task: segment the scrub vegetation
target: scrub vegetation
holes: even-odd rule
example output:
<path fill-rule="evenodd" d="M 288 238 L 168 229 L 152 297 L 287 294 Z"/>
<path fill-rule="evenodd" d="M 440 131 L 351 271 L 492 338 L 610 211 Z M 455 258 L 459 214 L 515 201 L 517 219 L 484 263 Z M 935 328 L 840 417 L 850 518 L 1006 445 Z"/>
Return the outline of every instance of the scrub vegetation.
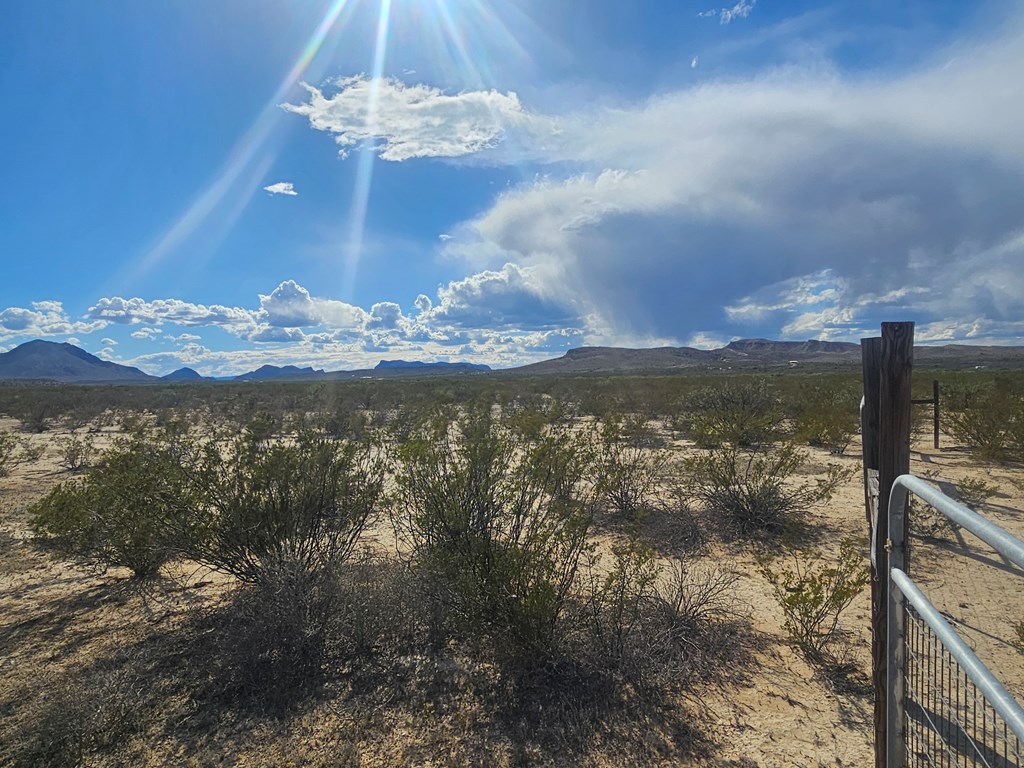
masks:
<path fill-rule="evenodd" d="M 0 691 L 0 763 L 29 766 L 203 761 L 219 751 L 260 743 L 264 761 L 290 751 L 311 765 L 418 764 L 443 753 L 453 765 L 488 757 L 498 764 L 713 761 L 718 737 L 706 725 L 706 697 L 756 670 L 773 636 L 756 627 L 739 582 L 752 579 L 777 600 L 776 628 L 821 671 L 847 658 L 851 641 L 841 616 L 866 586 L 865 544 L 834 540 L 815 512 L 855 479 L 859 463 L 846 454 L 856 440 L 857 379 L 843 374 L 818 375 L 514 379 L 491 376 L 407 381 L 0 388 L 0 492 L 6 496 L 1 565 L 6 579 L 19 572 L 19 557 L 46 578 L 85 584 L 5 626 L 7 648 L 29 659 Z M 982 457 L 1011 462 L 1021 454 L 1022 383 L 1010 375 L 951 376 L 947 432 Z M 964 479 L 960 498 L 984 504 L 995 488 Z M 33 466 L 41 479 L 14 487 L 11 479 Z M 386 747 L 396 727 L 419 735 Z M 752 563 L 745 573 L 725 566 L 726 556 Z M 45 664 L 35 648 L 48 641 L 54 647 Z"/>

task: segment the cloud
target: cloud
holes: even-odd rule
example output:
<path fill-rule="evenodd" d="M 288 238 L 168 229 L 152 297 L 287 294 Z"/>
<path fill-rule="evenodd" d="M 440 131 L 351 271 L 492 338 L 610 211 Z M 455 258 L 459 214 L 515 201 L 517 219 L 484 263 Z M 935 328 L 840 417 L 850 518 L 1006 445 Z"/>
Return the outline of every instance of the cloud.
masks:
<path fill-rule="evenodd" d="M 0 312 L 0 341 L 29 337 L 67 336 L 71 334 L 88 334 L 105 328 L 108 323 L 102 320 L 95 320 L 91 322 L 71 320 L 65 311 L 61 302 L 55 301 L 39 301 L 31 303 L 31 309 L 16 307 L 8 307 Z"/>
<path fill-rule="evenodd" d="M 105 323 L 132 324 L 144 323 L 154 325 L 169 323 L 184 326 L 222 326 L 233 332 L 254 327 L 256 312 L 234 307 L 196 304 L 178 299 L 161 299 L 146 301 L 141 298 L 103 297 L 87 310 L 85 317 Z"/>
<path fill-rule="evenodd" d="M 506 191 L 485 212 L 455 228 L 441 251 L 483 272 L 512 263 L 522 270 L 544 269 L 544 299 L 556 304 L 568 302 L 595 316 L 588 326 L 614 335 L 689 339 L 697 328 L 726 338 L 738 334 L 835 334 L 849 338 L 896 315 L 965 330 L 963 322 L 984 319 L 993 333 L 1013 330 L 1012 321 L 1024 314 L 1024 216 L 1018 203 L 1024 184 L 1024 82 L 1005 73 L 1024 70 L 1024 25 L 1016 18 L 1003 36 L 980 45 L 957 45 L 958 67 L 943 70 L 948 51 L 915 70 L 888 76 L 844 76 L 825 63 L 767 71 L 751 78 L 709 82 L 628 105 L 557 117 L 563 135 L 546 155 L 548 163 L 568 163 L 584 172 L 560 179 L 552 173 Z"/>
<path fill-rule="evenodd" d="M 293 182 L 279 182 L 263 187 L 264 190 L 274 195 L 297 196 L 298 194 L 294 189 Z"/>
<path fill-rule="evenodd" d="M 151 340 L 164 332 L 161 329 L 152 327 L 144 327 L 131 333 L 131 337 L 136 339 Z"/>
<path fill-rule="evenodd" d="M 450 283 L 438 290 L 439 304 L 420 313 L 428 318 L 427 322 L 464 328 L 511 328 L 536 330 L 571 325 L 579 322 L 580 312 L 568 301 L 559 301 L 546 294 L 540 268 L 522 268 L 509 262 L 497 271 L 487 270 Z"/>
<path fill-rule="evenodd" d="M 747 18 L 750 14 L 756 4 L 757 0 L 740 0 L 731 8 L 727 9 L 725 8 L 721 9 L 719 16 L 721 24 L 726 25 L 736 19 Z"/>
<path fill-rule="evenodd" d="M 361 328 L 367 321 L 368 315 L 364 309 L 337 300 L 313 298 L 308 291 L 293 280 L 285 280 L 268 296 L 260 295 L 260 311 L 258 315 L 260 321 L 272 326 L 294 328 L 326 325 L 334 328 L 353 329 Z"/>
<path fill-rule="evenodd" d="M 691 69 L 696 69 L 699 65 L 699 56 L 695 55 L 691 60 L 690 65 Z"/>
<path fill-rule="evenodd" d="M 353 148 L 363 143 L 370 144 L 383 160 L 397 161 L 426 157 L 458 158 L 496 147 L 511 131 L 533 134 L 555 130 L 551 121 L 534 116 L 524 110 L 516 94 L 491 91 L 469 91 L 453 94 L 425 85 L 407 85 L 394 78 L 368 78 L 363 74 L 336 80 L 334 94 L 328 95 L 316 87 L 304 85 L 309 95 L 307 103 L 281 105 L 286 111 L 306 117 L 313 128 L 332 134 L 343 158 Z"/>
<path fill-rule="evenodd" d="M 111 338 L 101 338 L 101 344 L 110 347 L 116 346 L 118 343 L 117 341 Z"/>

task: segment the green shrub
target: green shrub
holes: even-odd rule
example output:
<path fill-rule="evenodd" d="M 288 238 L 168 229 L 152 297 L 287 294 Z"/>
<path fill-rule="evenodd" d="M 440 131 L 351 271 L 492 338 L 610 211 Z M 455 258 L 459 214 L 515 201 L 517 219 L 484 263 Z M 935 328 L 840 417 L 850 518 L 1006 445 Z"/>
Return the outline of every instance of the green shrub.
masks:
<path fill-rule="evenodd" d="M 383 485 L 384 464 L 369 444 L 359 445 L 307 433 L 288 444 L 269 444 L 262 433 L 240 437 L 225 449 L 208 443 L 189 478 L 189 501 L 173 519 L 176 535 L 188 557 L 249 583 L 259 583 L 267 570 L 293 569 L 307 575 L 342 564 L 351 553 L 368 520 L 379 507 Z"/>
<path fill-rule="evenodd" d="M 576 577 L 579 559 L 586 550 L 591 511 L 587 499 L 580 499 L 579 479 L 568 474 L 582 452 L 577 439 L 567 432 L 545 436 L 532 443 L 493 418 L 488 408 L 480 408 L 453 423 L 440 417 L 421 427 L 399 451 L 398 486 L 394 523 L 434 598 L 449 615 L 459 631 L 506 640 L 516 649 L 545 654 L 557 642 L 557 624 Z"/>
<path fill-rule="evenodd" d="M 781 402 L 764 380 L 727 381 L 720 386 L 698 390 L 685 401 L 684 412 L 679 420 L 690 437 L 701 447 L 715 447 L 726 444 L 736 447 L 766 446 L 778 439 L 782 432 L 783 414 Z"/>
<path fill-rule="evenodd" d="M 1018 460 L 1024 458 L 1024 394 L 990 384 L 986 386 L 950 387 L 946 394 L 945 429 L 954 439 L 975 450 L 981 458 L 995 461 Z"/>
<path fill-rule="evenodd" d="M 998 493 L 998 487 L 979 478 L 962 478 L 956 485 L 956 496 L 961 503 L 973 509 L 983 506 Z"/>
<path fill-rule="evenodd" d="M 6 477 L 10 472 L 11 468 L 15 462 L 15 452 L 18 442 L 14 435 L 6 432 L 0 432 L 0 478 Z"/>
<path fill-rule="evenodd" d="M 830 647 L 835 642 L 840 616 L 870 581 L 870 572 L 865 559 L 866 546 L 852 538 L 841 541 L 837 558 L 833 562 L 818 552 L 804 551 L 796 553 L 786 566 L 778 566 L 778 560 L 762 559 L 759 569 L 772 586 L 775 597 L 782 609 L 784 617 L 783 628 L 812 661 L 823 661 L 830 658 Z"/>
<path fill-rule="evenodd" d="M 808 461 L 807 453 L 787 445 L 773 452 L 744 451 L 728 447 L 711 450 L 685 460 L 683 465 L 689 484 L 689 492 L 710 512 L 724 515 L 729 530 L 737 536 L 752 537 L 784 533 L 800 523 L 803 514 L 810 506 L 828 501 L 839 486 L 849 478 L 854 470 L 845 470 L 835 464 L 828 465 L 824 477 L 794 483 L 791 479 Z"/>
<path fill-rule="evenodd" d="M 168 522 L 187 494 L 181 465 L 165 443 L 137 435 L 118 440 L 95 465 L 89 467 L 82 482 L 69 481 L 56 486 L 44 497 L 29 508 L 30 524 L 37 537 L 47 542 L 64 554 L 100 564 L 128 567 L 137 578 L 153 575 L 171 556 L 171 546 L 166 534 Z"/>
<path fill-rule="evenodd" d="M 95 448 L 92 438 L 88 436 L 84 438 L 74 434 L 57 442 L 57 446 L 63 465 L 68 471 L 77 472 L 87 468 L 95 455 Z"/>
<path fill-rule="evenodd" d="M 611 418 L 603 424 L 601 432 L 601 447 L 596 469 L 598 473 L 597 487 L 618 513 L 630 517 L 635 517 L 644 512 L 651 502 L 665 463 L 663 456 L 647 447 L 651 441 L 650 431 L 644 424 L 640 427 Z"/>
<path fill-rule="evenodd" d="M 36 462 L 44 455 L 46 447 L 45 444 L 34 444 L 29 437 L 25 437 L 20 442 L 20 447 L 19 462 Z"/>
<path fill-rule="evenodd" d="M 793 406 L 793 419 L 794 437 L 815 447 L 822 447 L 837 455 L 843 455 L 852 439 L 859 429 L 859 403 L 862 395 L 856 385 L 830 385 L 822 384 L 800 389 L 799 400 Z"/>

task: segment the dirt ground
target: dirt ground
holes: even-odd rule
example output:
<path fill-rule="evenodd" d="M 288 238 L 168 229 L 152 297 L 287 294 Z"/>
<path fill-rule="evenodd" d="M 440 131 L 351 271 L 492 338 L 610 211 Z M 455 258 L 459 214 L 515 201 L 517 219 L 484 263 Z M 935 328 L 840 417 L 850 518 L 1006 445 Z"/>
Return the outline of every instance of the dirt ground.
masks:
<path fill-rule="evenodd" d="M 718 745 L 711 764 L 721 766 L 864 766 L 872 763 L 872 702 L 865 685 L 869 672 L 869 598 L 867 589 L 842 617 L 843 642 L 856 669 L 852 686 L 836 688 L 786 640 L 779 608 L 749 549 L 714 542 L 700 557 L 736 575 L 737 602 L 765 639 L 754 667 L 738 681 L 705 692 L 704 729 Z M 62 469 L 55 444 L 68 433 L 57 431 L 27 437 L 47 449 L 37 462 L 17 465 L 11 475 L 0 480 L 0 700 L 17 702 L 17 687 L 73 667 L 167 620 L 186 602 L 223 589 L 224 579 L 215 575 L 192 578 L 190 587 L 160 598 L 124 590 L 125 574 L 115 569 L 100 574 L 50 557 L 30 543 L 24 511 L 27 505 L 70 474 Z M 336 742 L 337 729 L 354 729 L 344 713 L 304 712 L 286 723 L 267 724 L 248 745 L 231 741 L 230 732 L 239 725 L 222 716 L 206 744 L 179 738 L 173 722 L 137 738 L 127 751 L 134 761 L 155 765 L 203 764 L 227 743 L 221 762 L 226 765 L 328 764 L 391 765 L 455 765 L 466 760 L 446 752 L 444 732 L 427 736 L 410 724 L 392 723 L 386 744 L 378 738 L 361 742 L 356 756 Z M 911 572 L 925 592 L 1018 698 L 1024 698 L 1024 656 L 1015 645 L 1015 625 L 1024 618 L 1024 574 L 970 535 L 946 531 L 935 537 L 914 537 Z M 984 463 L 954 446 L 932 451 L 930 443 L 914 445 L 912 472 L 942 486 L 977 477 L 996 485 L 999 493 L 980 510 L 990 519 L 1024 539 L 1024 468 Z M 812 510 L 812 522 L 824 533 L 819 547 L 827 553 L 845 536 L 865 536 L 862 481 L 859 470 L 824 508 Z M 811 449 L 817 466 L 832 461 L 860 469 L 860 454 L 856 442 L 841 458 Z M 646 533 L 670 543 L 671 537 L 657 527 L 665 521 L 651 519 Z M 110 441 L 109 432 L 96 435 L 98 448 Z M 17 424 L 0 420 L 0 429 L 12 431 Z M 333 753 L 333 763 L 313 757 Z"/>

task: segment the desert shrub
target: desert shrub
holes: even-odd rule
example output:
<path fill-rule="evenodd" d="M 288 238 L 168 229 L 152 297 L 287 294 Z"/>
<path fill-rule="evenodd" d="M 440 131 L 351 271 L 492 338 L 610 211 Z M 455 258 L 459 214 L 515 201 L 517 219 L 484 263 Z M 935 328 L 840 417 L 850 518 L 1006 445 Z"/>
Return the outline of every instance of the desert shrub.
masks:
<path fill-rule="evenodd" d="M 224 448 L 208 444 L 189 477 L 190 499 L 172 520 L 185 553 L 193 559 L 249 583 L 259 583 L 267 569 L 313 573 L 342 564 L 351 553 L 368 520 L 377 509 L 382 493 L 384 464 L 371 445 L 337 441 L 306 432 L 289 444 L 269 444 L 262 433 L 243 435 Z"/>
<path fill-rule="evenodd" d="M 509 641 L 513 649 L 545 653 L 555 645 L 557 624 L 576 577 L 580 556 L 586 551 L 591 512 L 588 499 L 580 499 L 579 478 L 567 477 L 577 439 L 566 432 L 531 443 L 492 417 L 489 409 L 480 408 L 452 423 L 440 417 L 423 426 L 400 448 L 394 523 L 435 601 L 442 605 L 458 631 Z"/>
<path fill-rule="evenodd" d="M 721 633 L 735 618 L 734 578 L 713 569 L 704 568 L 679 560 L 663 566 L 648 545 L 634 538 L 614 546 L 611 567 L 600 576 L 591 567 L 587 593 L 589 643 L 595 664 L 614 671 L 649 693 L 685 687 L 689 682 L 712 673 L 715 663 L 740 652 L 735 637 L 727 639 L 728 632 Z"/>
<path fill-rule="evenodd" d="M 655 586 L 660 570 L 652 549 L 635 538 L 626 543 L 613 546 L 613 565 L 604 577 L 594 584 L 590 603 L 592 612 L 591 628 L 599 655 L 606 658 L 613 664 L 621 663 L 631 647 L 632 635 L 638 631 L 648 603 L 655 598 Z"/>
<path fill-rule="evenodd" d="M 779 560 L 761 559 L 760 571 L 770 583 L 784 616 L 783 627 L 797 646 L 813 661 L 823 661 L 831 658 L 831 647 L 836 639 L 840 616 L 870 581 L 870 572 L 865 559 L 866 546 L 852 538 L 841 541 L 836 560 L 827 559 L 820 552 L 802 551 L 790 557 L 788 565 L 779 565 Z"/>
<path fill-rule="evenodd" d="M 26 462 L 30 463 L 35 462 L 42 458 L 45 452 L 46 444 L 34 444 L 27 436 L 20 441 L 20 452 L 18 458 L 19 462 Z"/>
<path fill-rule="evenodd" d="M 783 413 L 781 402 L 765 381 L 761 380 L 726 381 L 722 386 L 697 390 L 684 403 L 684 411 L 678 420 L 684 427 L 684 431 L 701 447 L 715 447 L 725 444 L 742 447 L 761 446 L 774 442 L 782 433 Z"/>
<path fill-rule="evenodd" d="M 69 481 L 56 486 L 44 497 L 29 508 L 30 524 L 37 537 L 64 554 L 99 564 L 128 567 L 137 578 L 153 575 L 171 556 L 171 545 L 166 533 L 168 522 L 187 494 L 180 456 L 175 455 L 167 442 L 136 435 L 118 440 L 95 465 L 89 467 L 82 482 Z"/>
<path fill-rule="evenodd" d="M 311 692 L 319 681 L 337 631 L 340 596 L 338 568 L 333 565 L 312 569 L 300 558 L 278 557 L 265 563 L 254 580 L 244 583 L 233 593 L 230 603 L 213 617 L 218 649 L 214 666 L 219 694 L 271 709 L 285 709 Z"/>
<path fill-rule="evenodd" d="M 643 512 L 650 504 L 665 463 L 664 456 L 648 448 L 650 441 L 650 430 L 612 418 L 603 424 L 601 432 L 600 452 L 597 463 L 597 486 L 616 512 L 633 518 Z"/>
<path fill-rule="evenodd" d="M 1024 620 L 1019 620 L 1013 626 L 1013 631 L 1014 635 L 1011 642 L 1018 652 L 1024 655 Z"/>
<path fill-rule="evenodd" d="M 993 484 L 989 483 L 982 479 L 965 477 L 956 483 L 956 495 L 958 500 L 965 505 L 973 509 L 983 506 L 998 493 L 998 488 Z"/>
<path fill-rule="evenodd" d="M 796 482 L 792 478 L 808 461 L 807 453 L 787 445 L 772 452 L 745 451 L 727 447 L 705 451 L 684 461 L 683 466 L 689 485 L 689 492 L 710 512 L 723 515 L 728 531 L 742 537 L 754 537 L 784 533 L 799 525 L 806 510 L 813 505 L 828 501 L 840 484 L 850 477 L 853 470 L 846 470 L 835 464 L 829 464 L 823 477 Z"/>
<path fill-rule="evenodd" d="M 990 386 L 950 387 L 946 394 L 945 429 L 953 438 L 976 451 L 981 458 L 999 461 L 1024 459 L 1024 394 Z"/>
<path fill-rule="evenodd" d="M 81 674 L 44 674 L 19 693 L 21 705 L 17 714 L 7 718 L 0 728 L 0 763 L 13 766 L 78 766 L 89 764 L 91 756 L 111 751 L 133 734 L 140 725 L 146 701 L 145 682 L 131 660 L 115 659 L 92 668 Z"/>
<path fill-rule="evenodd" d="M 823 385 L 801 389 L 799 401 L 794 404 L 793 425 L 795 438 L 815 447 L 822 447 L 837 455 L 844 454 L 853 437 L 859 431 L 859 403 L 861 396 L 859 388 L 853 385 Z"/>
<path fill-rule="evenodd" d="M 18 442 L 14 435 L 6 432 L 0 432 L 0 478 L 5 477 L 9 474 L 15 462 L 15 452 Z"/>
<path fill-rule="evenodd" d="M 62 464 L 68 471 L 77 472 L 87 468 L 96 453 L 93 441 L 90 436 L 83 437 L 73 434 L 57 442 L 57 446 Z"/>

